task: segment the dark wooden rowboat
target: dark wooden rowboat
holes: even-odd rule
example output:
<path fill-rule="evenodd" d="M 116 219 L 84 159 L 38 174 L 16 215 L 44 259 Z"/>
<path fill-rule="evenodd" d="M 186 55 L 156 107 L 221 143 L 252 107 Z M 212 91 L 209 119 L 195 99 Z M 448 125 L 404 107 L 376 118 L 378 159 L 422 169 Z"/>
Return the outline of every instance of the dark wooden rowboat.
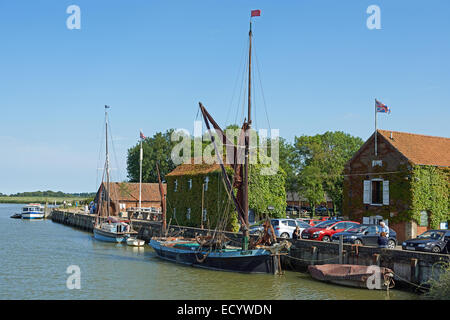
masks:
<path fill-rule="evenodd" d="M 392 288 L 394 283 L 393 280 L 393 273 L 391 269 L 383 267 L 345 264 L 326 264 L 322 265 L 312 265 L 308 266 L 308 270 L 312 277 L 317 280 L 342 285 L 370 289 L 385 289 Z M 380 271 L 377 274 L 376 271 Z"/>

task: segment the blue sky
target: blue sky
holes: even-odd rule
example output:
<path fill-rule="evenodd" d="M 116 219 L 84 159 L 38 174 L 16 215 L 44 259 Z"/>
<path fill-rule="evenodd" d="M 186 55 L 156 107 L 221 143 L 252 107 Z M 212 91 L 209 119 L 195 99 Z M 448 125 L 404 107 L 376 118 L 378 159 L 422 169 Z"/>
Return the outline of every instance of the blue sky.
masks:
<path fill-rule="evenodd" d="M 2 152 L 0 159 L 0 193 L 50 189 L 71 192 L 93 191 L 97 189 L 99 168 L 103 163 L 101 146 L 105 103 L 111 106 L 110 117 L 114 141 L 113 176 L 116 180 L 126 180 L 126 150 L 137 142 L 140 128 L 148 136 L 172 127 L 192 130 L 200 100 L 221 124 L 233 122 L 239 106 L 237 102 L 247 40 L 250 9 L 262 9 L 262 15 L 254 21 L 255 48 L 261 77 L 255 80 L 255 119 L 259 128 L 279 128 L 281 135 L 290 141 L 302 134 L 312 135 L 330 130 L 341 130 L 365 139 L 374 131 L 374 98 L 392 107 L 391 115 L 379 115 L 379 128 L 449 137 L 450 101 L 450 2 L 445 0 L 417 1 L 356 0 L 352 1 L 272 0 L 209 0 L 49 1 L 0 1 L 0 144 Z M 68 30 L 66 8 L 73 3 L 81 8 L 81 30 Z M 381 30 L 369 30 L 366 25 L 368 5 L 377 4 L 381 10 Z M 259 80 L 262 84 L 270 124 L 267 123 Z"/>

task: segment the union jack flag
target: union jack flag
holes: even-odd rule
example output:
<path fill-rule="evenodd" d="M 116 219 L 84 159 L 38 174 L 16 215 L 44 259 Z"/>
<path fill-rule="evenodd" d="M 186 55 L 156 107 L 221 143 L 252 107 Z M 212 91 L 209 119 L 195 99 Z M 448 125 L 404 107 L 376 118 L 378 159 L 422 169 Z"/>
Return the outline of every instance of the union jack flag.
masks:
<path fill-rule="evenodd" d="M 261 12 L 261 10 L 252 10 L 251 13 L 251 17 L 260 16 Z"/>
<path fill-rule="evenodd" d="M 375 100 L 376 112 L 383 113 L 389 113 L 391 112 L 390 108 L 386 105 L 382 103 L 377 100 Z"/>
<path fill-rule="evenodd" d="M 140 137 L 141 139 L 145 139 L 146 138 L 142 132 L 141 130 L 140 133 Z"/>

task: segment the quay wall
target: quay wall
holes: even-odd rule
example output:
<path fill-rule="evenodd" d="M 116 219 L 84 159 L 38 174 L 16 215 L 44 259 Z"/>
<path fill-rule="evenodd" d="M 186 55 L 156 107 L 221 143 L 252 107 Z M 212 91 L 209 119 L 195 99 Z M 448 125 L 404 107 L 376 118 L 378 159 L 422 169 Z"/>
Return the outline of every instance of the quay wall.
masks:
<path fill-rule="evenodd" d="M 331 264 L 341 263 L 363 265 L 375 265 L 388 268 L 394 271 L 396 287 L 407 287 L 411 289 L 424 289 L 430 279 L 438 279 L 445 263 L 450 263 L 450 254 L 437 254 L 371 247 L 344 244 L 341 256 L 338 243 L 328 243 L 320 241 L 304 240 L 289 240 L 292 244 L 289 254 L 281 257 L 281 261 L 284 269 L 303 272 L 307 270 L 308 265 Z M 52 221 L 92 232 L 96 215 L 64 211 L 54 210 L 51 215 Z M 138 232 L 138 238 L 148 242 L 153 236 L 161 236 L 161 222 L 138 220 L 132 219 L 132 228 Z M 182 236 L 191 237 L 198 235 L 212 234 L 214 230 L 168 225 L 167 229 L 170 236 Z M 226 232 L 225 234 L 233 244 L 239 246 L 242 235 L 238 233 Z"/>

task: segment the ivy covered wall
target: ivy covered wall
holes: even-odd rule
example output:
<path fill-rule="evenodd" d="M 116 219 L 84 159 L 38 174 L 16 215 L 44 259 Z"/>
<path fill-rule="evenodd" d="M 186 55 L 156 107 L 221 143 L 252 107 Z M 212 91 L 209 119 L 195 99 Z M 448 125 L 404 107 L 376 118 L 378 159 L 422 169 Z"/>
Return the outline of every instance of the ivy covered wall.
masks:
<path fill-rule="evenodd" d="M 203 223 L 205 228 L 216 228 L 219 222 L 225 217 L 225 228 L 229 231 L 239 231 L 239 225 L 237 214 L 232 201 L 228 195 L 222 177 L 221 169 L 206 173 L 197 173 L 191 172 L 180 175 L 174 175 L 170 174 L 166 176 L 167 184 L 167 217 L 168 221 L 172 218 L 172 224 L 184 225 L 194 227 L 200 227 L 202 222 L 202 186 L 205 182 L 207 176 L 209 180 L 207 190 L 204 191 L 204 207 L 207 212 L 207 221 Z M 281 168 L 276 175 L 261 175 L 262 164 L 250 165 L 249 182 L 249 207 L 254 210 L 255 214 L 260 217 L 267 215 L 274 217 L 285 217 L 286 200 L 285 183 L 286 175 Z M 233 173 L 231 168 L 226 169 L 231 182 Z M 190 207 L 190 219 L 186 216 Z M 190 183 L 192 180 L 192 187 L 189 189 Z M 268 211 L 269 206 L 274 208 Z"/>
<path fill-rule="evenodd" d="M 418 224 L 420 221 L 420 213 L 423 211 L 427 211 L 429 215 L 429 224 L 431 228 L 439 228 L 440 223 L 446 221 L 450 221 L 450 198 L 449 194 L 450 188 L 450 168 L 440 168 L 432 166 L 414 166 L 412 171 L 411 188 L 411 193 L 412 199 L 410 215 Z"/>

